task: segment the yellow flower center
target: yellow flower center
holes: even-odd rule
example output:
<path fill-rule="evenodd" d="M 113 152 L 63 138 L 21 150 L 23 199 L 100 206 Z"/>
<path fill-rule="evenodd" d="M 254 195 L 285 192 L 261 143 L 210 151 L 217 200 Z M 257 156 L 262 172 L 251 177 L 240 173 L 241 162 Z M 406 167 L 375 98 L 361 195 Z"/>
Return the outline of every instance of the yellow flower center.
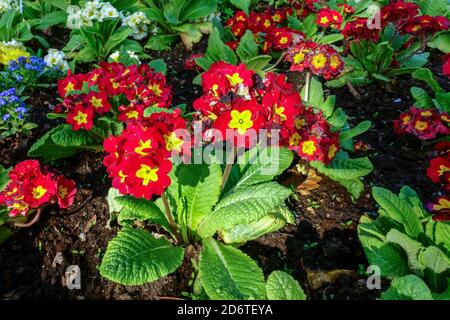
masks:
<path fill-rule="evenodd" d="M 316 152 L 317 148 L 316 149 L 315 142 L 313 141 L 310 140 L 303 142 L 302 147 L 302 152 L 307 155 L 311 156 L 312 155 Z"/>
<path fill-rule="evenodd" d="M 47 189 L 40 185 L 34 188 L 33 187 L 32 194 L 33 198 L 37 200 L 41 198 L 46 194 L 47 190 Z"/>
<path fill-rule="evenodd" d="M 234 74 L 230 76 L 231 75 L 226 75 L 226 76 L 230 83 L 230 85 L 235 86 L 239 84 L 243 83 L 243 79 L 239 76 L 239 73 L 234 73 Z"/>
<path fill-rule="evenodd" d="M 74 90 L 75 88 L 74 84 L 72 82 L 68 82 L 65 88 L 64 89 L 64 90 L 67 94 L 68 92 Z"/>
<path fill-rule="evenodd" d="M 286 121 L 287 119 L 286 115 L 284 114 L 285 108 L 282 106 L 274 105 L 274 108 L 275 114 L 279 115 L 279 116 L 281 120 L 282 121 Z"/>
<path fill-rule="evenodd" d="M 427 129 L 428 125 L 426 121 L 417 121 L 415 125 L 415 129 L 419 131 L 422 131 Z"/>
<path fill-rule="evenodd" d="M 426 111 L 421 112 L 421 115 L 425 117 L 427 117 L 432 116 L 432 112 L 428 110 Z"/>
<path fill-rule="evenodd" d="M 162 91 L 159 84 L 155 83 L 157 84 L 153 84 L 149 86 L 149 88 L 155 95 L 160 96 L 161 96 L 162 92 Z"/>
<path fill-rule="evenodd" d="M 241 135 L 245 134 L 247 130 L 253 126 L 253 122 L 251 119 L 252 115 L 251 111 L 247 110 L 240 112 L 236 110 L 232 110 L 231 113 L 231 119 L 228 126 L 232 129 L 237 129 L 238 133 Z"/>
<path fill-rule="evenodd" d="M 300 135 L 298 133 L 294 133 L 290 138 L 289 141 L 289 145 L 292 146 L 298 146 L 300 142 Z"/>
<path fill-rule="evenodd" d="M 68 193 L 68 189 L 63 186 L 60 186 L 58 189 L 58 193 L 60 198 L 65 199 Z"/>
<path fill-rule="evenodd" d="M 138 119 L 139 113 L 135 110 L 131 111 L 130 111 L 126 113 L 127 118 L 130 119 L 135 118 L 133 119 Z"/>
<path fill-rule="evenodd" d="M 329 21 L 328 17 L 324 16 L 320 18 L 320 23 L 323 24 L 327 24 Z"/>
<path fill-rule="evenodd" d="M 294 64 L 298 64 L 303 62 L 305 58 L 305 55 L 303 51 L 299 51 L 301 52 L 296 53 L 293 58 L 293 60 Z"/>
<path fill-rule="evenodd" d="M 102 99 L 100 98 L 96 98 L 98 97 L 93 96 L 90 101 L 90 102 L 95 109 L 100 108 L 103 106 Z"/>
<path fill-rule="evenodd" d="M 118 173 L 118 174 L 120 178 L 120 182 L 123 183 L 124 183 L 127 176 L 127 175 L 124 174 L 122 170 L 121 169 Z"/>
<path fill-rule="evenodd" d="M 140 168 L 136 173 L 136 177 L 141 179 L 143 180 L 142 185 L 147 186 L 150 182 L 154 182 L 158 180 L 158 176 L 157 173 L 159 169 L 160 168 L 151 168 L 150 166 L 143 164 L 141 164 Z"/>
<path fill-rule="evenodd" d="M 146 156 L 150 154 L 149 153 L 144 151 L 146 149 L 150 149 L 152 148 L 151 144 L 151 140 L 144 141 L 140 140 L 139 142 L 139 146 L 134 149 L 134 151 L 138 154 L 142 156 Z"/>
<path fill-rule="evenodd" d="M 87 118 L 88 115 L 87 114 L 80 111 L 79 110 L 77 114 L 74 118 L 74 119 L 77 123 L 78 125 L 82 124 L 86 124 L 88 123 Z"/>
<path fill-rule="evenodd" d="M 332 57 L 331 55 L 330 61 L 330 65 L 333 69 L 337 69 L 341 64 L 340 59 L 339 60 L 338 56 L 334 55 Z"/>
<path fill-rule="evenodd" d="M 280 41 L 279 42 L 280 44 L 284 44 L 288 43 L 288 38 L 286 37 L 281 37 Z"/>
<path fill-rule="evenodd" d="M 296 118 L 294 122 L 294 124 L 295 128 L 299 130 L 304 126 L 306 125 L 306 123 L 305 119 L 300 118 Z"/>
<path fill-rule="evenodd" d="M 311 62 L 316 69 L 321 69 L 325 67 L 327 61 L 326 57 L 323 53 L 319 53 L 319 54 L 313 56 Z"/>
<path fill-rule="evenodd" d="M 174 150 L 181 151 L 181 147 L 183 144 L 183 140 L 177 137 L 177 136 L 174 131 L 169 135 L 164 135 L 164 139 L 166 143 L 166 148 L 169 152 L 170 151 Z"/>
<path fill-rule="evenodd" d="M 446 165 L 440 165 L 438 173 L 439 173 L 439 176 L 441 176 L 445 173 L 449 171 L 450 171 L 450 168 L 445 166 Z"/>
<path fill-rule="evenodd" d="M 278 22 L 281 21 L 281 16 L 278 14 L 274 14 L 272 18 L 274 22 Z"/>
<path fill-rule="evenodd" d="M 271 24 L 270 20 L 266 19 L 264 22 L 264 26 L 267 28 L 271 26 Z"/>
<path fill-rule="evenodd" d="M 444 198 L 440 198 L 442 199 L 439 199 L 438 204 L 434 205 L 434 210 L 439 211 L 439 210 L 448 209 L 450 208 L 450 201 Z"/>
<path fill-rule="evenodd" d="M 411 116 L 408 115 L 406 116 L 402 119 L 402 123 L 405 125 L 406 124 L 411 120 Z"/>

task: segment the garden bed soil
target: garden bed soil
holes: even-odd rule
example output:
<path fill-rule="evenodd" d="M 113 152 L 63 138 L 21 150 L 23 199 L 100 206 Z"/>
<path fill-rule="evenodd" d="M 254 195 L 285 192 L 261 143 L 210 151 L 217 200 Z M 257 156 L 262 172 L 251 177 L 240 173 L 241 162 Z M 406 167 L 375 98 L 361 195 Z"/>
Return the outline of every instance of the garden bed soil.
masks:
<path fill-rule="evenodd" d="M 376 168 L 365 180 L 366 189 L 355 203 L 342 186 L 326 177 L 319 182 L 319 188 L 312 190 L 308 197 L 299 195 L 289 204 L 296 214 L 296 224 L 248 243 L 242 247 L 243 251 L 256 260 L 266 275 L 275 270 L 289 271 L 301 284 L 310 299 L 376 299 L 381 290 L 367 290 L 365 270 L 367 263 L 356 233 L 356 226 L 361 215 L 374 213 L 377 209 L 370 195 L 370 185 L 381 185 L 396 192 L 406 183 L 421 195 L 423 200 L 429 199 L 438 189 L 428 179 L 425 173 L 430 155 L 429 148 L 413 138 L 395 136 L 391 122 L 410 106 L 409 87 L 418 83 L 409 77 L 401 77 L 390 92 L 379 83 L 357 89 L 362 97 L 356 101 L 346 87 L 331 91 L 337 96 L 337 105 L 343 108 L 350 117 L 350 123 L 354 125 L 364 120 L 371 120 L 374 126 L 359 138 L 372 147 L 367 153 Z M 141 286 L 124 286 L 113 283 L 101 277 L 97 269 L 108 242 L 119 231 L 116 222 L 111 222 L 106 198 L 110 183 L 102 163 L 103 155 L 99 153 L 85 153 L 52 164 L 60 169 L 62 173 L 77 181 L 79 190 L 74 206 L 66 210 L 47 208 L 38 224 L 30 228 L 20 230 L 0 247 L 0 299 L 42 298 L 61 299 L 173 299 L 183 298 L 185 292 L 192 291 L 189 285 L 193 270 L 190 261 L 199 250 L 188 250 L 181 268 L 174 273 L 160 280 Z M 0 143 L 0 165 L 9 166 L 26 159 L 26 152 L 35 140 L 52 127 L 56 122 L 45 119 L 45 113 L 50 112 L 57 89 L 37 92 L 32 99 L 32 118 L 39 126 L 30 136 L 23 138 L 10 138 Z M 190 84 L 196 73 L 184 71 L 183 64 L 187 54 L 180 45 L 170 52 L 152 55 L 153 58 L 163 58 L 169 66 L 167 78 L 173 89 L 174 105 L 185 103 L 189 106 L 200 93 L 200 88 Z M 81 290 L 66 289 L 64 278 L 68 265 L 78 265 L 81 270 Z M 440 59 L 434 56 L 432 70 L 440 74 Z M 448 89 L 448 83 L 440 77 L 441 84 Z"/>

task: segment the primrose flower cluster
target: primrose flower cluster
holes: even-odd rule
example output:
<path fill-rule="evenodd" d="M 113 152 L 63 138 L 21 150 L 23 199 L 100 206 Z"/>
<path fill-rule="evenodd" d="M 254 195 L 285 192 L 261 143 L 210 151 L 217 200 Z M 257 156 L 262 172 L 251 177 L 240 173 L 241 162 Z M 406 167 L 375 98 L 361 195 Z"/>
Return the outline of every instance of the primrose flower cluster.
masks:
<path fill-rule="evenodd" d="M 170 159 L 173 149 L 181 153 L 184 148 L 184 141 L 177 135 L 176 130 L 182 129 L 186 130 L 186 122 L 180 115 L 180 109 L 170 112 L 156 112 L 143 120 L 130 122 L 120 136 L 112 136 L 104 141 L 104 149 L 108 153 L 103 162 L 106 167 L 113 186 L 123 194 L 131 194 L 136 197 L 143 197 L 150 200 L 154 195 L 161 195 L 166 188 L 170 185 L 171 181 L 168 175 L 172 168 L 172 163 Z"/>
<path fill-rule="evenodd" d="M 412 2 L 396 1 L 392 1 L 381 9 L 381 26 L 384 27 L 391 23 L 395 26 L 396 31 L 403 35 L 408 34 L 423 40 L 442 30 L 448 30 L 449 26 L 449 21 L 446 17 L 440 16 L 419 15 L 419 6 Z M 374 28 L 370 30 L 367 26 L 367 18 L 359 17 L 351 21 L 347 22 L 342 30 L 342 33 L 346 39 L 360 40 L 363 39 L 367 40 L 378 41 L 379 37 L 380 29 Z"/>
<path fill-rule="evenodd" d="M 411 134 L 421 140 L 427 140 L 434 139 L 439 134 L 447 135 L 450 134 L 450 116 L 446 113 L 433 108 L 425 109 L 411 107 L 409 110 L 401 114 L 399 120 L 394 120 L 394 130 L 396 133 L 401 135 L 407 133 Z"/>
<path fill-rule="evenodd" d="M 448 196 L 450 193 L 450 142 L 443 141 L 436 144 L 435 149 L 437 153 L 437 156 L 430 160 L 429 166 L 427 170 L 427 176 L 435 183 L 442 185 L 443 189 L 443 195 L 434 200 L 434 201 L 427 204 L 427 208 L 434 213 L 433 219 L 439 221 L 450 221 L 450 196 Z"/>
<path fill-rule="evenodd" d="M 15 88 L 11 88 L 4 91 L 0 92 L 0 137 L 5 137 L 13 134 L 17 132 L 20 132 L 26 121 L 28 110 L 24 102 L 24 99 L 18 96 Z"/>
<path fill-rule="evenodd" d="M 154 72 L 148 65 L 144 64 L 139 66 L 134 65 L 127 67 L 119 63 L 101 63 L 100 67 L 87 73 L 73 74 L 69 72 L 67 76 L 58 82 L 58 94 L 63 98 L 63 102 L 56 107 L 55 111 L 60 113 L 67 112 L 67 121 L 74 130 L 84 129 L 89 131 L 94 124 L 94 115 L 103 115 L 109 112 L 112 107 L 110 99 L 115 98 L 125 97 L 127 101 L 117 106 L 119 114 L 118 119 L 125 122 L 142 120 L 144 116 L 144 110 L 149 107 L 159 107 L 164 108 L 170 105 L 172 96 L 163 74 Z M 79 92 L 86 85 L 89 92 Z"/>
<path fill-rule="evenodd" d="M 68 6 L 67 11 L 68 18 L 67 19 L 67 27 L 70 29 L 79 29 L 84 26 L 92 26 L 95 21 L 101 22 L 106 19 L 113 19 L 119 17 L 119 11 L 112 5 L 108 2 L 104 2 L 97 0 L 92 1 L 87 1 L 84 6 L 85 7 L 80 8 L 79 6 L 71 5 L 73 6 Z"/>
<path fill-rule="evenodd" d="M 254 145 L 260 130 L 279 130 L 279 144 L 295 151 L 304 159 L 310 161 L 315 160 L 328 163 L 333 159 L 339 149 L 338 133 L 331 132 L 330 127 L 321 113 L 315 113 L 310 109 L 304 107 L 299 93 L 294 89 L 293 85 L 287 82 L 285 76 L 269 73 L 262 79 L 252 71 L 247 69 L 244 64 L 236 66 L 223 62 L 216 62 L 202 76 L 203 95 L 194 102 L 194 109 L 198 111 L 198 118 L 205 124 L 205 131 L 204 136 L 213 141 L 226 140 L 232 142 L 235 147 L 239 148 L 243 147 L 247 148 Z"/>
<path fill-rule="evenodd" d="M 290 71 L 299 71 L 310 70 L 313 74 L 322 76 L 327 80 L 338 76 L 344 68 L 344 61 L 334 48 L 329 45 L 320 45 L 315 42 L 308 40 L 297 43 L 287 50 L 286 60 L 292 63 L 291 64 Z"/>
<path fill-rule="evenodd" d="M 67 27 L 70 29 L 80 29 L 84 26 L 92 26 L 96 21 L 101 22 L 107 19 L 115 19 L 120 18 L 122 22 L 122 25 L 130 27 L 133 31 L 133 36 L 136 40 L 140 40 L 144 38 L 148 35 L 149 29 L 152 22 L 147 17 L 144 12 L 138 11 L 131 14 L 125 14 L 119 11 L 112 5 L 108 2 L 104 2 L 97 0 L 92 1 L 87 1 L 83 8 L 76 6 L 69 6 L 67 10 L 68 17 L 67 22 Z M 156 30 L 152 30 L 152 32 L 156 32 Z"/>
<path fill-rule="evenodd" d="M 66 178 L 62 175 L 56 174 L 46 167 L 41 167 L 38 161 L 34 160 L 26 160 L 19 163 L 9 172 L 10 182 L 0 194 L 0 205 L 6 206 L 9 210 L 10 217 L 25 216 L 32 210 L 48 204 L 58 203 L 60 208 L 66 208 L 72 205 L 76 194 L 76 186 L 74 181 Z"/>
<path fill-rule="evenodd" d="M 296 30 L 283 26 L 287 20 L 287 18 L 292 12 L 291 8 L 270 9 L 270 8 L 261 13 L 253 11 L 248 16 L 242 11 L 237 11 L 234 16 L 226 21 L 225 25 L 229 27 L 232 33 L 237 40 L 233 41 L 227 43 L 233 50 L 237 48 L 241 37 L 243 36 L 246 30 L 250 30 L 258 41 L 262 42 L 262 50 L 265 54 L 271 49 L 278 51 L 286 50 L 298 37 L 303 38 L 304 34 Z"/>
<path fill-rule="evenodd" d="M 17 0 L 0 0 L 0 14 L 2 14 L 12 9 L 16 9 L 18 6 Z"/>

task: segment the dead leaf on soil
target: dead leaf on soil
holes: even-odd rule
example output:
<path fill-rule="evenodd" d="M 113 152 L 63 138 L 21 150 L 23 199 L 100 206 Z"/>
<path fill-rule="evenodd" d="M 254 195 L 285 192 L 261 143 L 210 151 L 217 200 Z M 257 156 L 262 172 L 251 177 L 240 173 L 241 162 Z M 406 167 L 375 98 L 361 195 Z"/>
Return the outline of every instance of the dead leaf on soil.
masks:
<path fill-rule="evenodd" d="M 323 270 L 318 271 L 306 269 L 307 278 L 310 286 L 313 290 L 316 290 L 330 284 L 336 282 L 339 278 L 344 277 L 348 277 L 357 278 L 357 272 L 353 270 L 345 269 Z"/>
<path fill-rule="evenodd" d="M 321 177 L 317 175 L 315 170 L 309 168 L 308 173 L 306 179 L 301 184 L 296 187 L 296 191 L 300 193 L 301 195 L 306 196 L 310 195 L 310 191 L 319 188 L 320 186 L 319 182 L 323 179 Z"/>

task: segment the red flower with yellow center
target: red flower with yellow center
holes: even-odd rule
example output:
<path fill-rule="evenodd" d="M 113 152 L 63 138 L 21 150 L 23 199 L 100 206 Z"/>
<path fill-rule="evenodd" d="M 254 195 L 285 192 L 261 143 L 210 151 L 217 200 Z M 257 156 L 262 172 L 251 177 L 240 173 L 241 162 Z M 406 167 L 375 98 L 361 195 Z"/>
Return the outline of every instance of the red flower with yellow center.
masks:
<path fill-rule="evenodd" d="M 450 162 L 448 158 L 446 157 L 436 157 L 431 160 L 429 166 L 427 170 L 427 176 L 434 182 L 438 184 L 447 172 L 450 172 Z"/>
<path fill-rule="evenodd" d="M 418 119 L 415 123 L 414 128 L 418 131 L 423 131 L 427 129 L 428 127 L 428 122 L 419 120 Z"/>
<path fill-rule="evenodd" d="M 315 54 L 311 57 L 310 68 L 312 72 L 316 74 L 320 74 L 326 68 L 328 59 L 327 60 L 327 56 L 324 53 L 320 52 L 316 54 Z"/>
<path fill-rule="evenodd" d="M 70 110 L 68 114 L 67 115 L 67 123 L 68 123 L 72 126 L 73 130 L 77 130 L 82 129 L 89 130 L 93 125 L 93 112 L 92 108 L 83 107 L 82 105 L 78 105 L 71 110 Z"/>
<path fill-rule="evenodd" d="M 27 204 L 32 208 L 36 208 L 45 203 L 49 202 L 52 197 L 56 194 L 56 183 L 52 179 L 50 175 L 43 175 L 38 179 L 25 183 L 23 189 L 24 199 Z"/>
<path fill-rule="evenodd" d="M 73 204 L 75 198 L 76 190 L 77 192 L 76 186 L 74 181 L 70 179 L 67 179 L 63 176 L 59 176 L 57 180 L 57 190 L 58 204 L 60 208 L 67 208 Z"/>
<path fill-rule="evenodd" d="M 96 113 L 101 114 L 107 113 L 111 108 L 111 104 L 109 103 L 107 94 L 106 93 L 94 92 L 92 91 L 87 94 L 85 100 L 86 104 L 92 108 Z"/>
<path fill-rule="evenodd" d="M 318 150 L 317 142 L 315 138 L 310 138 L 309 140 L 305 140 L 301 142 L 299 150 L 299 154 L 304 157 L 308 160 L 314 160 L 315 158 L 316 153 Z"/>

